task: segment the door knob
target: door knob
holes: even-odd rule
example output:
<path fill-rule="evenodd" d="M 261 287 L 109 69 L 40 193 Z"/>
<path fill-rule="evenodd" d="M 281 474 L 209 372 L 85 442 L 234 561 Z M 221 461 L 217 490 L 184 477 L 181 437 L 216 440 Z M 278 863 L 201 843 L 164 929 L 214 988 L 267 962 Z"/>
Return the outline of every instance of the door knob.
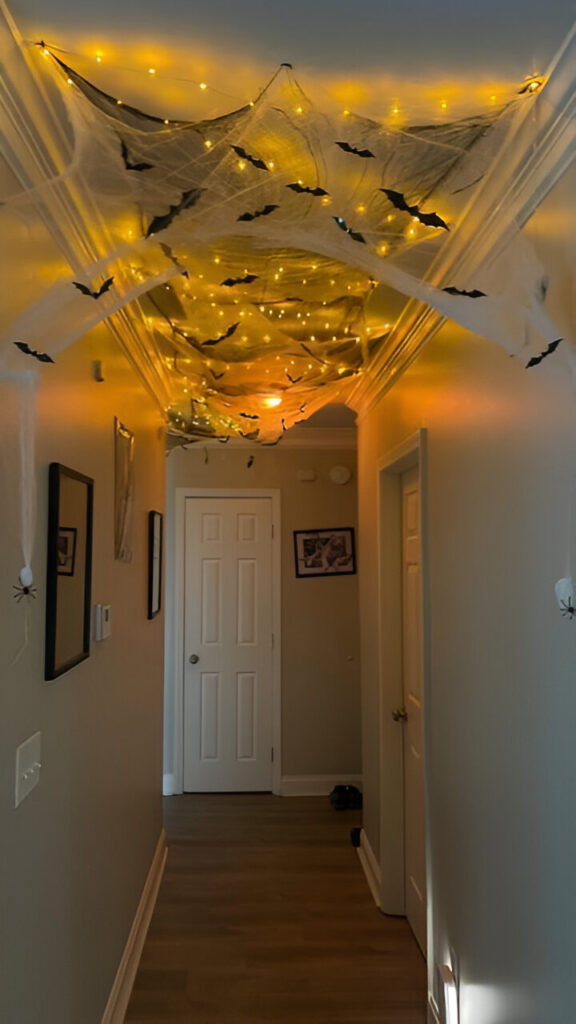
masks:
<path fill-rule="evenodd" d="M 191 654 L 189 658 L 189 662 L 192 664 L 197 664 L 199 661 L 199 656 L 196 654 Z"/>
<path fill-rule="evenodd" d="M 408 718 L 407 712 L 405 707 L 400 707 L 392 710 L 392 718 L 397 722 L 406 722 Z"/>

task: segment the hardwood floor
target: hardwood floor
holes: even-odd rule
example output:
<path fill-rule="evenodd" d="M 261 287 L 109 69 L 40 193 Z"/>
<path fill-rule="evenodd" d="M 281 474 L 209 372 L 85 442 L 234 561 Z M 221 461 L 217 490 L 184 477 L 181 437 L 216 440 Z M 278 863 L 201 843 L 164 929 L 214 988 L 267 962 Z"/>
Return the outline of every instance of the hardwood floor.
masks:
<path fill-rule="evenodd" d="M 423 1024 L 425 1020 L 425 964 L 405 920 L 382 916 L 372 901 L 357 855 L 349 840 L 350 827 L 360 823 L 359 812 L 333 811 L 327 798 L 280 798 L 265 794 L 172 796 L 165 801 L 165 821 L 169 847 L 167 866 L 126 1017 L 127 1024 L 387 1024 Z"/>

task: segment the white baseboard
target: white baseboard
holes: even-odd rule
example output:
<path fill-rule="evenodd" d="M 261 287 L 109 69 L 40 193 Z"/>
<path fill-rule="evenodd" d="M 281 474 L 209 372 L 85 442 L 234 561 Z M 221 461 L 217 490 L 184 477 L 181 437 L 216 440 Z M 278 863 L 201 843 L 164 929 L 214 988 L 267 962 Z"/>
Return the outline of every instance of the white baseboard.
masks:
<path fill-rule="evenodd" d="M 427 1009 L 427 1024 L 441 1024 L 441 1020 L 434 1003 L 433 999 L 430 994 L 428 998 Z"/>
<path fill-rule="evenodd" d="M 123 1024 L 134 981 L 164 870 L 167 853 L 165 831 L 162 829 L 126 944 L 108 1000 L 101 1024 Z"/>
<path fill-rule="evenodd" d="M 175 794 L 175 780 L 173 774 L 163 774 L 163 783 L 162 792 L 164 796 L 170 796 Z"/>
<path fill-rule="evenodd" d="M 360 845 L 357 849 L 358 856 L 373 898 L 379 910 L 381 906 L 380 891 L 381 893 L 381 873 L 380 866 L 374 853 L 364 829 L 362 828 L 360 835 Z"/>
<path fill-rule="evenodd" d="M 335 785 L 353 785 L 360 789 L 362 788 L 362 775 L 310 775 L 306 776 L 282 776 L 280 795 L 287 797 L 294 796 L 328 796 Z"/>

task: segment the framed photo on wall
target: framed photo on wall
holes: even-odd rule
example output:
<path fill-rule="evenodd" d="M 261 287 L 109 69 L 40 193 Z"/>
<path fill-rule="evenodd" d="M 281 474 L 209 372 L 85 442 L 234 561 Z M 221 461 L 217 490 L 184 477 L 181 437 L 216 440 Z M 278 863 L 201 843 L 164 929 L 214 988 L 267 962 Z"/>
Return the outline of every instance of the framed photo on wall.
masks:
<path fill-rule="evenodd" d="M 320 530 L 294 531 L 296 577 L 321 576 L 350 575 L 356 573 L 354 537 L 354 528 L 329 528 Z"/>
<path fill-rule="evenodd" d="M 161 607 L 162 571 L 163 515 L 157 511 L 150 511 L 148 517 L 148 618 L 151 619 L 157 615 Z"/>

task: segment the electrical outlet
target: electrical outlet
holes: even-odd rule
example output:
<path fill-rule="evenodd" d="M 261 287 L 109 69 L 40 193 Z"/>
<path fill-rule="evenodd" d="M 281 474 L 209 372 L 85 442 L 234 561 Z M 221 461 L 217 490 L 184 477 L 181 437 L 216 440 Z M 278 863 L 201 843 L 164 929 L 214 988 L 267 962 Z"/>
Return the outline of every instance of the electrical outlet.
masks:
<path fill-rule="evenodd" d="M 36 732 L 19 746 L 16 751 L 15 808 L 21 803 L 37 785 L 40 777 L 41 761 L 41 732 Z"/>
<path fill-rule="evenodd" d="M 94 637 L 95 641 L 100 641 L 107 638 L 111 635 L 111 605 L 106 605 L 98 604 L 94 606 Z"/>

